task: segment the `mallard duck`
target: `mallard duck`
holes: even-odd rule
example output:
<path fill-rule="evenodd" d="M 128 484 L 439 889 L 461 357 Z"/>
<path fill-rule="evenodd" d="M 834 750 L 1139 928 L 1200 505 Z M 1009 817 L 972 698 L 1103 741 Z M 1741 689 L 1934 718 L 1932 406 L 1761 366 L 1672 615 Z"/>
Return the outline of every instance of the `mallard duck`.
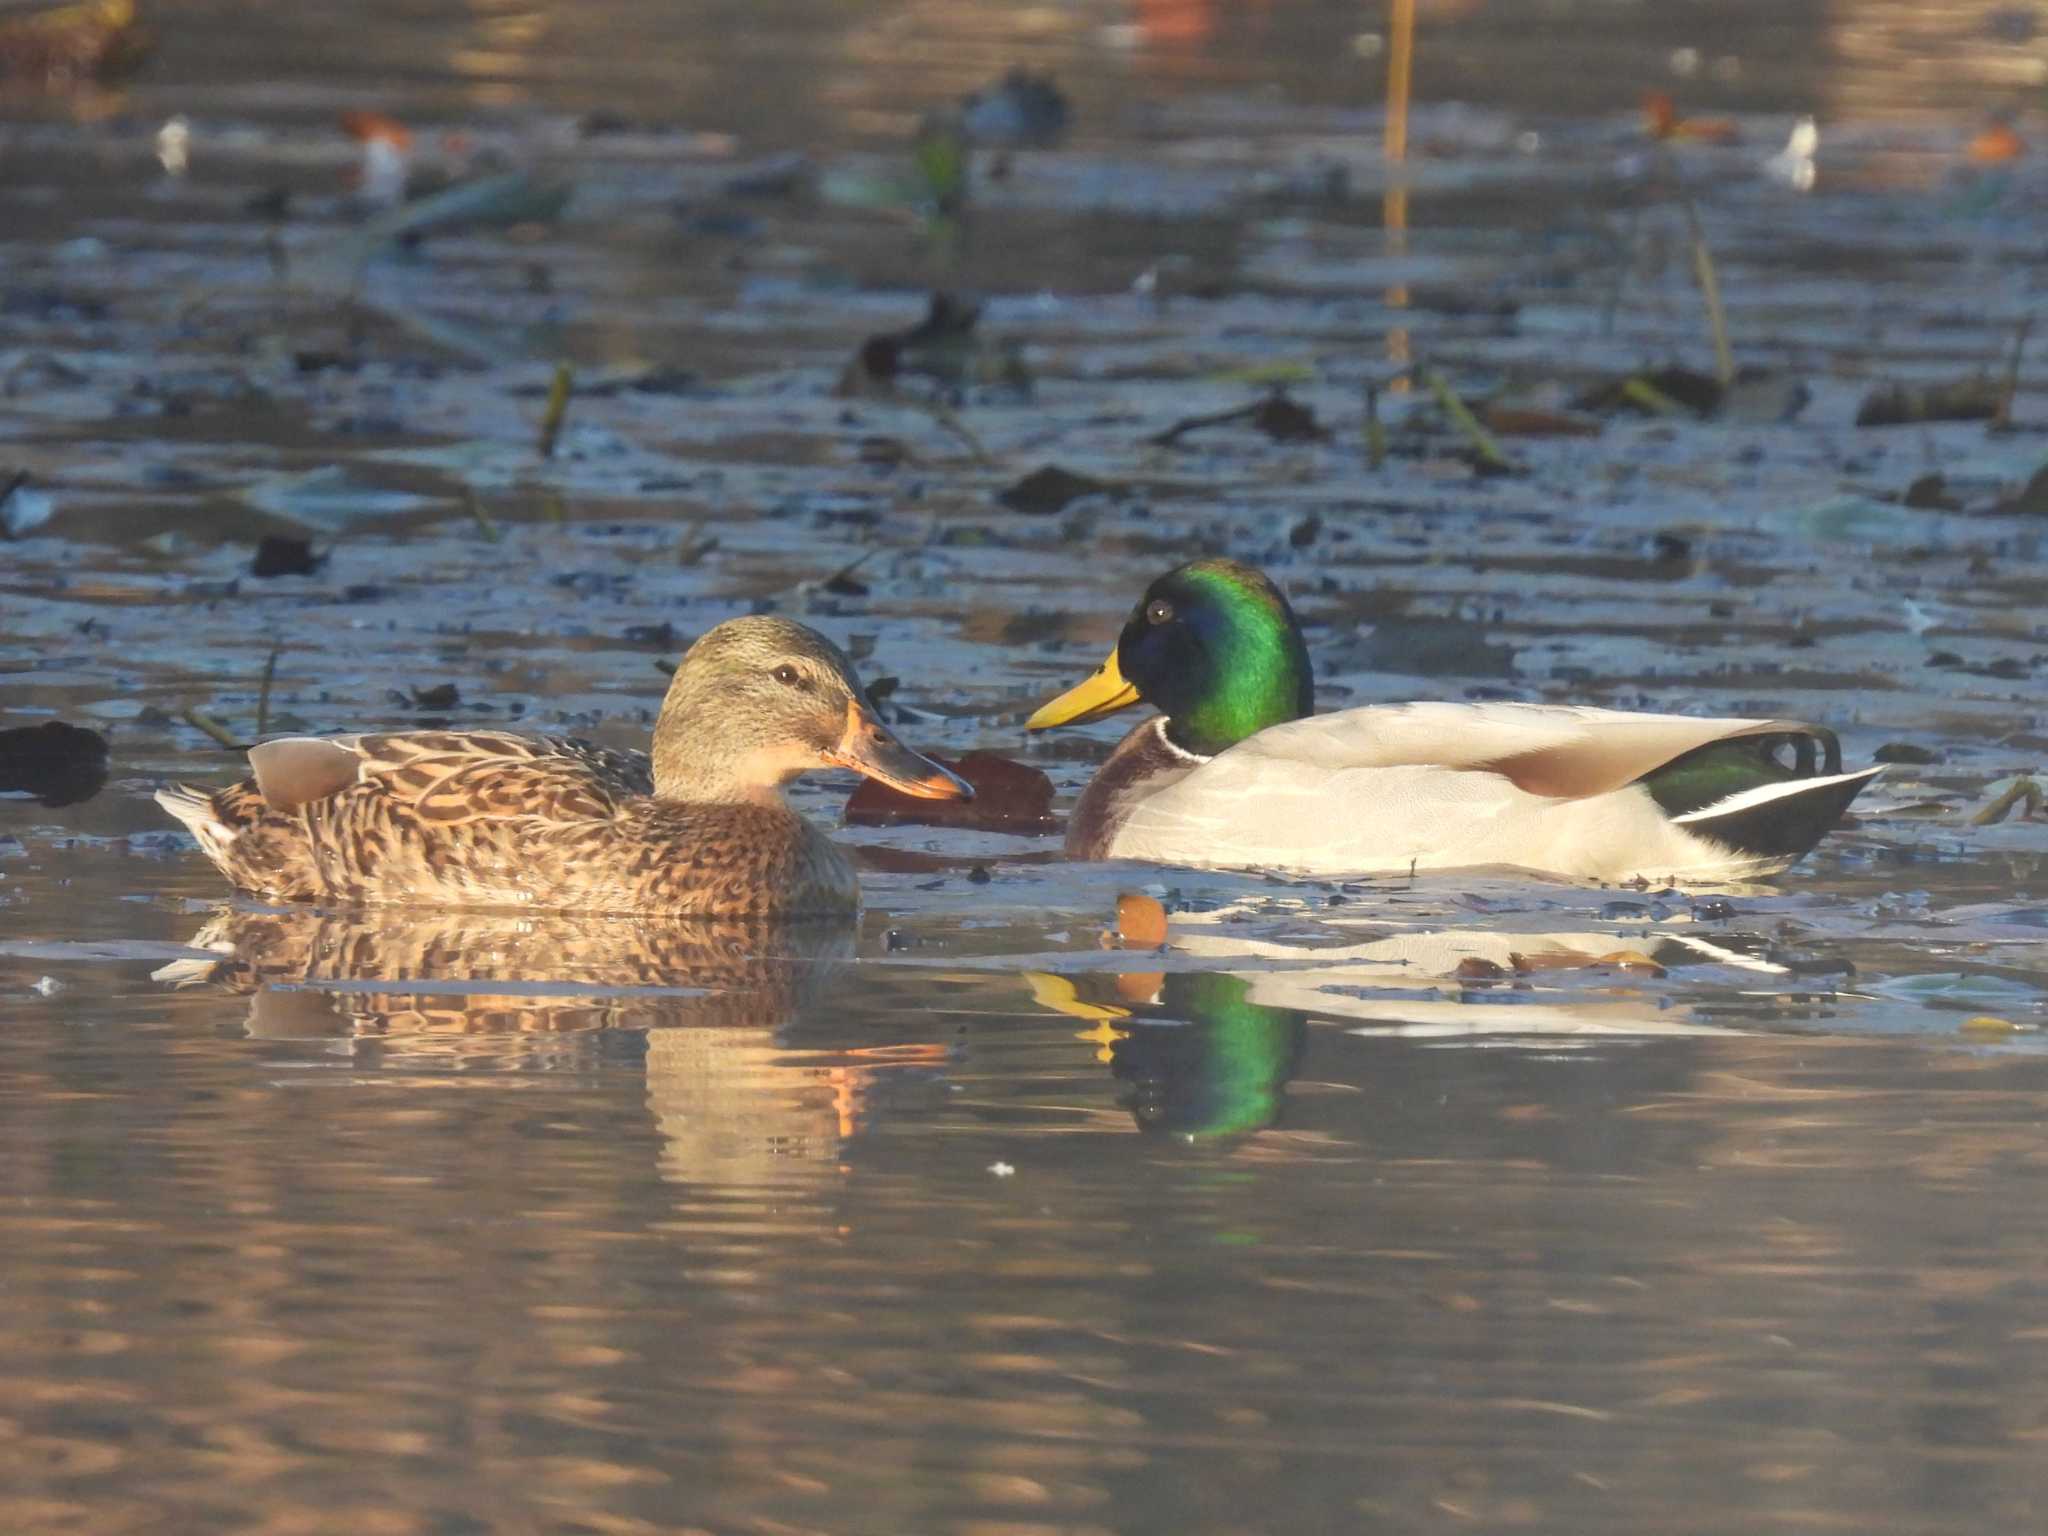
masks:
<path fill-rule="evenodd" d="M 1261 572 L 1218 558 L 1180 566 L 1148 587 L 1101 669 L 1030 716 L 1029 730 L 1095 720 L 1143 701 L 1162 711 L 1130 731 L 1085 789 L 1068 823 L 1068 856 L 1331 875 L 1504 865 L 1578 880 L 1728 879 L 1780 871 L 1811 848 L 1882 768 L 1843 773 L 1835 734 L 1800 721 L 1638 714 L 1596 708 L 1508 703 L 1405 703 L 1314 715 L 1309 651 L 1286 599 Z"/>
<path fill-rule="evenodd" d="M 678 666 L 654 729 L 651 755 L 610 750 L 579 740 L 446 730 L 268 741 L 249 750 L 253 777 L 216 793 L 180 784 L 156 795 L 237 888 L 272 900 L 350 906 L 516 907 L 710 917 L 850 912 L 858 907 L 858 881 L 845 855 L 787 804 L 782 786 L 813 768 L 845 767 L 923 798 L 966 798 L 966 782 L 904 746 L 876 717 L 846 657 L 822 635 L 785 619 L 750 616 L 720 624 L 696 641 Z"/>

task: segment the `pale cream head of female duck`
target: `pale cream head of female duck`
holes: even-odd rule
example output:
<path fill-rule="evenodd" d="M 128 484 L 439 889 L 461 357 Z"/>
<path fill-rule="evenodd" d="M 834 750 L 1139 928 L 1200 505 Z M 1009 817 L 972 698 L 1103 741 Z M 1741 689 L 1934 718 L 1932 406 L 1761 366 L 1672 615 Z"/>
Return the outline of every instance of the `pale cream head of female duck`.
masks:
<path fill-rule="evenodd" d="M 721 623 L 699 638 L 679 663 L 653 732 L 652 765 L 656 798 L 696 803 L 772 799 L 792 779 L 810 770 L 845 767 L 918 797 L 964 799 L 973 793 L 965 781 L 905 746 L 877 717 L 847 657 L 825 637 L 801 624 L 775 617 L 753 615 Z"/>

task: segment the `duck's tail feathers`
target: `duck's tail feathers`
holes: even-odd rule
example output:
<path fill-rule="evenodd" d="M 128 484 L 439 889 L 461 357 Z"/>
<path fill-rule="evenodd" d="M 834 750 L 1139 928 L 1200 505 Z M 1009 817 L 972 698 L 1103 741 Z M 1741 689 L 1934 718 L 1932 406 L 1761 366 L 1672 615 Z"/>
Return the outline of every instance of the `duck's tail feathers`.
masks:
<path fill-rule="evenodd" d="M 1867 769 L 1760 785 L 1737 793 L 1691 812 L 1671 818 L 1676 825 L 1753 857 L 1790 860 L 1806 853 L 1836 826 L 1854 798 L 1885 769 L 1880 765 Z"/>
<path fill-rule="evenodd" d="M 202 851 L 217 865 L 225 867 L 228 849 L 238 832 L 223 820 L 213 793 L 201 788 L 184 784 L 172 784 L 158 790 L 154 797 L 162 807 L 186 827 L 198 842 Z"/>

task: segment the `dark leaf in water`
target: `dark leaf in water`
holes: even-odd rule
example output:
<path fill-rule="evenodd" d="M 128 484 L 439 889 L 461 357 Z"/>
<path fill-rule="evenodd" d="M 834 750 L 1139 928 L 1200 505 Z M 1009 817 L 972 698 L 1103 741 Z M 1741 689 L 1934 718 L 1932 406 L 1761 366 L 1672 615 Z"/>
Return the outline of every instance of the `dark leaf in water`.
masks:
<path fill-rule="evenodd" d="M 622 637 L 626 643 L 652 646 L 665 649 L 673 646 L 675 638 L 674 626 L 669 622 L 663 621 L 657 624 L 629 625 L 623 632 Z"/>
<path fill-rule="evenodd" d="M 1312 513 L 1291 528 L 1288 536 L 1290 547 L 1303 550 L 1313 544 L 1322 531 L 1323 523 L 1320 515 Z"/>
<path fill-rule="evenodd" d="M 1911 509 L 1952 511 L 1961 509 L 1962 502 L 1947 492 L 1944 477 L 1938 473 L 1930 473 L 1919 477 L 1910 483 L 1901 498 L 1902 505 Z"/>
<path fill-rule="evenodd" d="M 862 826 L 923 825 L 1031 834 L 1055 831 L 1058 824 L 1051 814 L 1053 790 L 1050 778 L 1040 770 L 985 751 L 975 751 L 958 760 L 926 754 L 970 783 L 976 794 L 971 801 L 930 800 L 909 796 L 872 780 L 863 780 L 847 803 L 844 818 L 846 824 Z"/>
<path fill-rule="evenodd" d="M 455 708 L 460 702 L 459 691 L 456 685 L 448 683 L 422 688 L 416 688 L 410 691 L 408 701 L 411 707 L 423 711 L 442 711 Z"/>
<path fill-rule="evenodd" d="M 816 173 L 811 158 L 801 153 L 785 153 L 734 171 L 723 183 L 722 190 L 726 196 L 759 198 L 788 197 L 806 190 Z"/>
<path fill-rule="evenodd" d="M 1597 417 L 1534 407 L 1493 403 L 1484 407 L 1480 418 L 1488 430 L 1499 436 L 1539 437 L 1558 436 L 1598 436 L 1604 426 Z"/>
<path fill-rule="evenodd" d="M 1998 510 L 2005 515 L 2048 515 L 2048 465 L 2044 465 L 2031 476 L 2024 487 L 2012 498 L 2000 504 Z"/>
<path fill-rule="evenodd" d="M 895 338 L 883 334 L 867 339 L 845 366 L 834 388 L 834 396 L 841 398 L 866 398 L 891 395 L 901 364 L 901 349 Z"/>
<path fill-rule="evenodd" d="M 250 568 L 253 575 L 260 578 L 313 574 L 324 562 L 325 557 L 314 553 L 309 540 L 288 536 L 271 535 L 261 538 Z"/>
<path fill-rule="evenodd" d="M 900 679 L 893 675 L 883 675 L 875 678 L 866 684 L 866 689 L 870 702 L 876 704 L 883 703 L 897 691 L 900 686 Z"/>
<path fill-rule="evenodd" d="M 1941 755 L 1934 750 L 1911 743 L 1895 742 L 1882 745 L 1876 749 L 1872 755 L 1875 762 L 1883 764 L 1928 765 L 1941 762 Z"/>
<path fill-rule="evenodd" d="M 274 185 L 250 195 L 243 204 L 244 211 L 253 216 L 277 222 L 283 221 L 290 216 L 292 195 L 290 188 L 282 185 Z"/>
<path fill-rule="evenodd" d="M 1320 425 L 1311 409 L 1296 402 L 1284 393 L 1277 392 L 1260 402 L 1251 416 L 1252 424 L 1275 441 L 1284 442 L 1326 440 L 1330 434 Z"/>
<path fill-rule="evenodd" d="M 1040 467 L 997 494 L 996 501 L 1012 510 L 1029 514 L 1056 514 L 1078 498 L 1098 494 L 1116 496 L 1123 494 L 1124 487 L 1048 464 Z"/>
<path fill-rule="evenodd" d="M 882 468 L 894 468 L 912 460 L 913 456 L 909 447 L 899 438 L 881 435 L 871 435 L 862 438 L 857 445 L 857 456 L 862 463 Z"/>
<path fill-rule="evenodd" d="M 969 139 L 979 146 L 1010 149 L 1054 147 L 1065 135 L 1071 114 L 1068 99 L 1049 75 L 1038 75 L 1021 68 L 1013 68 L 997 83 L 968 95 L 961 100 L 960 123 Z"/>
<path fill-rule="evenodd" d="M 837 572 L 823 583 L 822 590 L 837 596 L 862 597 L 869 595 L 870 589 L 868 585 L 853 575 L 849 569 Z"/>
<path fill-rule="evenodd" d="M 1886 385 L 1874 390 L 1863 400 L 1855 420 L 1858 427 L 1892 426 L 1935 421 L 1989 420 L 1996 416 L 2003 398 L 2003 385 L 1987 376 L 1975 376 L 1961 380 L 1935 385 Z"/>
<path fill-rule="evenodd" d="M 1724 390 L 1717 378 L 1683 368 L 1669 367 L 1602 381 L 1573 400 L 1571 408 L 1605 414 L 1624 411 L 1650 415 L 1671 414 L 1674 407 L 1704 417 L 1713 415 L 1722 403 Z"/>
<path fill-rule="evenodd" d="M 109 747 L 104 737 L 95 731 L 58 721 L 48 721 L 35 726 L 0 730 L 0 792 L 28 793 L 45 806 L 57 807 L 89 800 L 101 790 L 108 776 Z"/>

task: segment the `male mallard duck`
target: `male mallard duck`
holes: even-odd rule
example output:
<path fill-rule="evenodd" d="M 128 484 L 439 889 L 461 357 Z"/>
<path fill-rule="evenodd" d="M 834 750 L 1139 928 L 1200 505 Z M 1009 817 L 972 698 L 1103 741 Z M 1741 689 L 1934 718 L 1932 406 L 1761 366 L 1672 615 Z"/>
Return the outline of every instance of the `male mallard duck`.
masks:
<path fill-rule="evenodd" d="M 337 904 L 571 909 L 701 917 L 850 912 L 858 907 L 858 881 L 844 854 L 786 803 L 782 786 L 812 768 L 845 767 L 925 798 L 967 797 L 966 783 L 904 746 L 876 718 L 846 657 L 819 633 L 787 620 L 752 616 L 717 625 L 694 644 L 678 666 L 654 729 L 652 755 L 609 750 L 585 742 L 488 731 L 441 731 L 272 740 L 249 750 L 254 777 L 216 793 L 173 785 L 156 796 L 238 888 L 275 900 Z"/>
<path fill-rule="evenodd" d="M 1339 874 L 1502 865 L 1583 880 L 1717 879 L 1777 872 L 1809 850 L 1881 768 L 1843 773 L 1835 734 L 1804 722 L 1637 714 L 1593 708 L 1505 703 L 1416 703 L 1358 708 L 1315 717 L 1309 653 L 1288 602 L 1260 572 L 1224 559 L 1187 564 L 1154 582 L 1132 613 L 1111 656 L 1093 676 L 1040 708 L 1026 723 L 1033 730 L 1097 719 L 1142 701 L 1163 711 L 1130 732 L 1084 790 L 1068 825 L 1068 856 Z"/>

